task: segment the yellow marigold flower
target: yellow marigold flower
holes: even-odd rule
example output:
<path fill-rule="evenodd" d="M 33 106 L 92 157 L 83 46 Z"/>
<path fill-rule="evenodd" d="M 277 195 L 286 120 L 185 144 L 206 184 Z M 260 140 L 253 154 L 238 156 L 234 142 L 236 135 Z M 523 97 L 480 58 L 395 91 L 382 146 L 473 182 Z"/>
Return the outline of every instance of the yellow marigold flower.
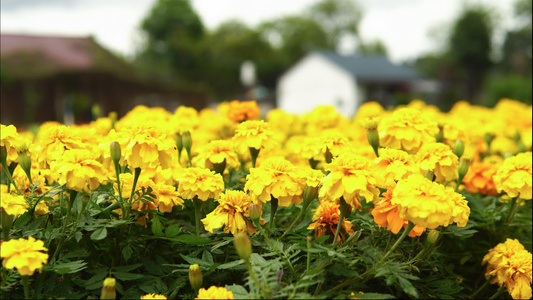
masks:
<path fill-rule="evenodd" d="M 453 152 L 451 148 L 445 144 L 441 143 L 429 143 L 422 146 L 417 153 L 415 159 L 419 165 L 422 172 L 423 173 L 427 171 L 433 171 L 437 182 L 441 183 L 454 180 L 458 178 L 458 166 L 459 164 L 457 156 Z"/>
<path fill-rule="evenodd" d="M 221 194 L 218 200 L 218 206 L 210 213 L 205 218 L 201 220 L 206 230 L 212 233 L 214 229 L 219 228 L 225 225 L 224 230 L 225 234 L 231 232 L 234 236 L 239 232 L 246 232 L 249 234 L 254 234 L 257 230 L 253 225 L 251 221 L 246 218 L 249 217 L 249 207 L 251 203 L 251 200 L 249 195 L 242 191 L 234 190 L 236 191 L 228 190 Z M 261 224 L 265 221 L 261 219 Z"/>
<path fill-rule="evenodd" d="M 504 133 L 509 137 L 513 137 L 517 130 L 522 131 L 532 126 L 532 106 L 519 101 L 505 98 L 503 98 L 498 102 L 494 108 L 495 115 L 502 119 L 504 125 L 501 129 L 506 131 Z"/>
<path fill-rule="evenodd" d="M 8 215 L 14 215 L 12 216 L 20 215 L 24 214 L 28 209 L 28 205 L 24 197 L 20 195 L 15 195 L 2 191 L 1 193 L 0 210 L 4 212 Z"/>
<path fill-rule="evenodd" d="M 295 152 L 304 158 L 308 160 L 312 159 L 316 161 L 325 161 L 325 157 L 326 149 L 325 145 L 323 145 L 321 139 L 318 137 L 305 137 L 300 144 L 296 145 Z"/>
<path fill-rule="evenodd" d="M 200 119 L 197 111 L 194 107 L 179 106 L 175 111 L 173 117 L 173 123 L 175 127 L 175 132 L 182 133 L 186 131 L 192 131 L 198 127 L 200 123 Z"/>
<path fill-rule="evenodd" d="M 504 243 L 500 243 L 490 250 L 484 257 L 482 261 L 482 265 L 487 264 L 487 270 L 484 278 L 495 277 L 490 281 L 491 285 L 496 283 L 500 286 L 505 285 L 508 291 L 514 299 L 529 299 L 532 295 L 531 287 L 532 277 L 532 256 L 517 239 L 507 239 Z"/>
<path fill-rule="evenodd" d="M 262 162 L 259 167 L 250 169 L 250 174 L 246 177 L 245 191 L 250 191 L 251 195 L 263 203 L 270 201 L 272 197 L 278 199 L 279 206 L 289 207 L 292 203 L 297 205 L 301 203 L 303 190 L 305 184 L 305 180 L 301 176 L 297 170 L 289 161 L 283 159 L 269 158 Z"/>
<path fill-rule="evenodd" d="M 479 161 L 473 161 L 470 166 L 462 182 L 464 186 L 465 190 L 472 194 L 479 193 L 486 196 L 491 195 L 497 195 L 498 193 L 493 177 L 496 173 L 500 167 L 501 163 L 495 163 L 485 160 L 481 162 Z"/>
<path fill-rule="evenodd" d="M 20 165 L 18 165 L 14 170 L 12 175 L 13 179 L 21 191 L 25 195 L 30 195 L 30 183 L 26 174 Z M 39 183 L 35 191 L 37 195 L 41 194 L 44 192 L 46 181 L 45 176 L 41 172 L 41 171 L 36 163 L 33 163 L 31 167 L 31 175 L 33 184 Z"/>
<path fill-rule="evenodd" d="M 65 151 L 75 149 L 83 149 L 86 147 L 79 136 L 77 136 L 72 128 L 62 125 L 58 126 L 52 126 L 47 129 L 41 134 L 37 138 L 35 151 L 31 153 L 36 153 L 40 168 L 45 169 L 50 167 L 51 163 L 62 157 Z"/>
<path fill-rule="evenodd" d="M 17 145 L 23 140 L 19 135 L 15 126 L 11 125 L 6 126 L 0 123 L 0 146 L 5 147 L 7 154 L 7 162 L 8 166 L 11 162 L 18 162 L 18 155 L 16 149 Z"/>
<path fill-rule="evenodd" d="M 168 298 L 164 295 L 160 294 L 150 293 L 151 294 L 147 294 L 140 297 L 140 299 L 166 299 Z"/>
<path fill-rule="evenodd" d="M 123 156 L 130 168 L 139 168 L 143 169 L 148 168 L 155 168 L 160 164 L 163 169 L 169 168 L 172 161 L 172 156 L 176 151 L 173 140 L 159 128 L 151 125 L 141 123 L 138 123 L 125 129 L 120 136 L 122 139 L 118 141 L 122 149 Z"/>
<path fill-rule="evenodd" d="M 409 108 L 401 108 L 392 113 L 390 116 L 383 117 L 378 125 L 378 130 L 380 138 L 380 146 L 389 148 L 400 149 L 412 154 L 417 152 L 423 144 L 435 142 L 435 136 L 439 131 L 438 124 L 426 115 L 415 109 Z"/>
<path fill-rule="evenodd" d="M 314 222 L 310 224 L 307 229 L 315 229 L 315 234 L 317 238 L 326 235 L 335 235 L 336 229 L 339 221 L 340 213 L 340 206 L 337 202 L 325 200 L 320 202 L 319 206 L 313 211 L 313 216 L 312 221 Z M 342 227 L 348 237 L 354 232 L 352 228 L 353 224 L 345 219 L 344 219 L 342 225 Z M 337 238 L 337 242 L 345 239 L 344 232 L 343 234 L 342 230 Z"/>
<path fill-rule="evenodd" d="M 234 150 L 232 141 L 226 140 L 213 140 L 199 149 L 198 150 L 198 155 L 191 160 L 194 166 L 205 168 L 214 169 L 214 165 L 225 163 L 226 168 L 232 167 L 238 170 L 240 163 L 237 154 Z"/>
<path fill-rule="evenodd" d="M 161 183 L 157 183 L 152 186 L 153 193 L 156 197 L 155 203 L 158 205 L 158 210 L 161 212 L 171 212 L 174 206 L 180 205 L 183 206 L 183 200 L 177 195 L 179 195 L 174 186 Z"/>
<path fill-rule="evenodd" d="M 400 213 L 400 217 L 408 220 L 417 225 L 430 229 L 434 229 L 440 226 L 447 226 L 454 222 L 460 227 L 466 226 L 470 212 L 470 210 L 463 195 L 455 193 L 453 189 L 431 181 L 418 174 L 414 174 L 405 179 L 399 181 L 394 189 L 391 202 L 392 204 L 396 204 Z"/>
<path fill-rule="evenodd" d="M 375 206 L 371 213 L 374 218 L 374 222 L 380 227 L 384 227 L 388 230 L 395 234 L 399 232 L 402 227 L 405 228 L 407 227 L 409 221 L 400 217 L 399 211 L 396 204 L 392 204 L 391 200 L 393 188 L 389 188 L 384 194 L 383 192 L 383 198 L 375 202 Z M 419 236 L 426 230 L 423 226 L 416 225 L 408 234 L 410 237 L 414 237 Z"/>
<path fill-rule="evenodd" d="M 302 118 L 306 125 L 306 132 L 310 135 L 315 134 L 320 131 L 324 129 L 342 127 L 340 126 L 343 122 L 348 124 L 348 120 L 344 119 L 336 110 L 334 106 L 330 105 L 318 105 L 309 113 L 305 114 Z"/>
<path fill-rule="evenodd" d="M 325 176 L 325 174 L 320 170 L 313 169 L 308 166 L 302 166 L 297 168 L 303 178 L 305 179 L 305 185 L 312 187 L 316 187 L 318 188 L 322 181 Z"/>
<path fill-rule="evenodd" d="M 233 291 L 229 291 L 224 287 L 210 286 L 207 290 L 204 288 L 200 288 L 198 294 L 198 296 L 194 299 L 234 299 Z"/>
<path fill-rule="evenodd" d="M 39 215 L 44 215 L 49 213 L 50 211 L 49 207 L 45 201 L 41 201 L 36 205 L 35 210 L 35 212 Z"/>
<path fill-rule="evenodd" d="M 351 145 L 349 141 L 342 133 L 337 130 L 332 129 L 328 129 L 323 131 L 319 137 L 318 140 L 323 147 L 324 151 L 329 150 L 332 156 L 335 157 L 341 153 L 346 151 L 350 151 Z"/>
<path fill-rule="evenodd" d="M 207 201 L 210 198 L 216 199 L 220 193 L 224 190 L 224 184 L 222 176 L 208 169 L 202 168 L 193 168 L 195 167 L 183 169 L 178 180 L 178 193 L 182 198 L 191 200 L 195 197 L 203 201 Z"/>
<path fill-rule="evenodd" d="M 285 141 L 289 138 L 293 136 L 302 134 L 303 130 L 302 123 L 298 115 L 289 113 L 279 108 L 271 109 L 267 114 L 266 119 L 271 126 L 272 130 L 282 135 L 282 141 Z"/>
<path fill-rule="evenodd" d="M 244 101 L 234 100 L 229 103 L 229 107 L 227 111 L 227 117 L 231 120 L 235 122 L 240 122 L 250 120 L 257 120 L 259 116 L 260 110 L 258 106 L 256 101 Z"/>
<path fill-rule="evenodd" d="M 396 185 L 396 182 L 406 178 L 410 175 L 419 173 L 418 167 L 414 162 L 411 156 L 406 152 L 402 150 L 387 148 L 380 148 L 379 151 L 380 156 L 375 159 L 375 172 L 376 184 L 380 187 L 385 188 Z"/>
<path fill-rule="evenodd" d="M 520 153 L 515 156 L 506 159 L 501 166 L 493 178 L 497 189 L 500 192 L 505 192 L 510 197 L 519 197 L 527 200 L 532 198 L 532 152 L 528 152 L 524 153 Z"/>
<path fill-rule="evenodd" d="M 249 148 L 253 148 L 258 150 L 263 149 L 269 150 L 275 147 L 277 143 L 274 140 L 274 132 L 270 128 L 269 124 L 261 120 L 253 121 L 244 121 L 238 125 L 233 138 L 233 142 L 237 151 L 244 153 L 249 151 Z"/>
<path fill-rule="evenodd" d="M 43 266 L 48 260 L 48 254 L 40 252 L 49 250 L 44 246 L 44 242 L 36 239 L 31 236 L 26 239 L 22 238 L 14 240 L 14 239 L 2 242 L 0 249 L 0 255 L 3 260 L 2 262 L 3 268 L 10 269 L 16 268 L 18 272 L 21 276 L 30 276 L 34 274 L 35 270 L 41 271 Z"/>
<path fill-rule="evenodd" d="M 326 166 L 326 169 L 331 171 L 322 181 L 323 185 L 319 192 L 319 197 L 322 198 L 326 196 L 333 200 L 339 200 L 341 197 L 354 209 L 362 210 L 360 196 L 364 197 L 367 202 L 372 201 L 378 197 L 379 191 L 376 186 L 376 180 L 371 170 L 370 161 L 366 158 L 362 156 L 348 152 L 345 152 L 334 158 L 332 162 Z"/>
<path fill-rule="evenodd" d="M 503 135 L 496 135 L 493 139 L 490 145 L 490 152 L 494 154 L 504 155 L 508 152 L 514 154 L 518 153 L 518 145 L 514 140 Z"/>
<path fill-rule="evenodd" d="M 100 184 L 107 180 L 106 172 L 101 163 L 96 160 L 96 154 L 87 150 L 79 149 L 72 149 L 64 152 L 62 159 L 54 162 L 52 165 L 51 171 L 59 175 L 59 184 L 65 185 L 70 189 L 80 192 L 94 190 L 99 187 Z"/>
<path fill-rule="evenodd" d="M 362 104 L 361 105 L 358 109 L 356 114 L 354 118 L 354 121 L 359 121 L 364 120 L 367 118 L 372 118 L 376 120 L 376 121 L 379 119 L 375 119 L 380 117 L 384 111 L 384 109 L 382 105 L 378 102 L 374 101 L 369 101 Z"/>

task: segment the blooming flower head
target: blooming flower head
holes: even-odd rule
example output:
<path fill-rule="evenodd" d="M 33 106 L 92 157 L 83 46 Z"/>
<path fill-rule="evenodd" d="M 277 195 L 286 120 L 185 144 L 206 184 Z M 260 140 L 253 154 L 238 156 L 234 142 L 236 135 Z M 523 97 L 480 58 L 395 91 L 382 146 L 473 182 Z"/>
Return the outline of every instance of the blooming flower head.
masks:
<path fill-rule="evenodd" d="M 321 145 L 330 152 L 333 157 L 337 156 L 341 153 L 345 151 L 349 151 L 351 147 L 349 141 L 342 133 L 337 130 L 332 129 L 328 129 L 323 131 L 320 136 L 319 139 Z"/>
<path fill-rule="evenodd" d="M 324 129 L 340 127 L 339 125 L 344 122 L 345 123 L 349 122 L 343 118 L 336 110 L 334 106 L 330 105 L 317 105 L 310 113 L 306 114 L 302 117 L 303 120 L 306 124 L 306 131 L 309 135 L 316 134 Z"/>
<path fill-rule="evenodd" d="M 267 121 L 271 126 L 272 130 L 281 134 L 283 138 L 281 139 L 284 141 L 293 136 L 297 135 L 302 134 L 303 128 L 301 120 L 298 115 L 289 113 L 279 108 L 276 108 L 269 111 L 266 117 Z"/>
<path fill-rule="evenodd" d="M 447 226 L 454 222 L 460 227 L 466 226 L 470 212 L 470 210 L 463 195 L 455 193 L 453 189 L 431 181 L 418 174 L 414 174 L 405 179 L 399 181 L 394 189 L 391 201 L 392 204 L 396 204 L 400 213 L 400 217 L 408 220 L 417 225 L 430 229 L 434 229 L 440 226 Z"/>
<path fill-rule="evenodd" d="M 250 173 L 247 178 L 244 190 L 249 191 L 253 197 L 263 203 L 270 201 L 272 197 L 277 199 L 280 206 L 288 207 L 292 204 L 297 204 L 301 203 L 303 190 L 305 184 L 305 180 L 301 176 L 296 168 L 288 160 L 273 158 L 268 158 L 257 168 L 250 169 Z"/>
<path fill-rule="evenodd" d="M 202 201 L 206 201 L 210 198 L 217 198 L 220 193 L 224 190 L 224 184 L 222 176 L 208 169 L 202 168 L 193 168 L 185 168 L 180 174 L 178 180 L 178 192 L 181 197 L 185 199 L 192 199 L 196 197 Z"/>
<path fill-rule="evenodd" d="M 31 194 L 30 189 L 31 185 L 29 180 L 26 174 L 20 165 L 18 165 L 13 172 L 12 176 L 14 181 L 23 194 L 28 195 L 26 194 Z M 44 192 L 46 181 L 45 176 L 41 172 L 41 171 L 36 163 L 31 164 L 31 175 L 33 184 L 39 184 L 36 188 L 36 194 L 41 194 Z"/>
<path fill-rule="evenodd" d="M 493 177 L 496 187 L 499 192 L 505 192 L 510 197 L 519 197 L 523 199 L 532 199 L 532 152 L 527 152 L 525 153 L 520 153 L 515 156 L 507 158 Z"/>
<path fill-rule="evenodd" d="M 166 299 L 168 298 L 164 295 L 152 293 L 148 294 L 147 294 L 140 297 L 140 299 Z"/>
<path fill-rule="evenodd" d="M 174 206 L 180 205 L 183 206 L 183 200 L 177 195 L 179 195 L 174 186 L 170 185 L 160 182 L 159 182 L 152 185 L 153 193 L 156 197 L 154 202 L 157 204 L 159 212 L 171 212 Z"/>
<path fill-rule="evenodd" d="M 163 169 L 169 168 L 172 161 L 172 155 L 176 153 L 176 148 L 172 139 L 158 127 L 150 125 L 146 123 L 136 123 L 130 127 L 125 128 L 119 135 L 120 139 L 118 141 L 122 149 L 123 156 L 130 168 L 139 168 L 144 169 L 149 167 L 154 168 L 160 164 Z"/>
<path fill-rule="evenodd" d="M 34 153 L 38 153 L 38 157 L 39 167 L 43 169 L 49 168 L 52 163 L 62 157 L 65 151 L 73 149 L 84 149 L 85 147 L 80 137 L 76 135 L 74 130 L 70 127 L 61 125 L 57 126 L 49 126 L 44 132 L 38 136 L 36 143 L 37 145 Z"/>
<path fill-rule="evenodd" d="M 378 130 L 380 138 L 380 146 L 403 150 L 411 154 L 416 153 L 424 143 L 436 142 L 434 135 L 439 132 L 438 124 L 421 112 L 415 109 L 409 108 L 400 108 L 394 112 L 389 116 L 383 117 L 378 125 Z"/>
<path fill-rule="evenodd" d="M 87 150 L 79 149 L 75 149 L 71 150 L 65 151 L 61 160 L 55 161 L 52 165 L 52 172 L 58 174 L 59 180 L 58 180 L 61 185 L 66 185 L 68 188 L 79 192 L 84 191 L 94 190 L 99 187 L 100 184 L 107 180 L 107 174 L 101 163 L 96 160 L 96 154 Z"/>
<path fill-rule="evenodd" d="M 234 190 L 228 190 L 221 194 L 218 200 L 219 205 L 210 213 L 205 218 L 201 220 L 206 230 L 212 233 L 214 229 L 219 228 L 225 225 L 224 230 L 225 234 L 230 232 L 234 235 L 240 232 L 246 232 L 249 234 L 254 234 L 257 230 L 253 225 L 251 221 L 246 218 L 249 217 L 249 207 L 251 203 L 251 200 L 249 195 L 242 191 Z M 265 220 L 261 220 L 263 224 Z"/>
<path fill-rule="evenodd" d="M 493 248 L 483 257 L 482 264 L 487 264 L 487 269 L 485 274 L 485 278 L 489 279 L 491 275 L 494 278 L 489 282 L 493 284 L 497 283 L 500 287 L 504 284 L 513 299 L 530 299 L 532 295 L 531 285 L 532 281 L 532 256 L 517 239 L 507 239 L 504 243 L 500 243 Z"/>
<path fill-rule="evenodd" d="M 192 131 L 197 128 L 200 123 L 200 119 L 197 111 L 194 107 L 179 106 L 174 112 L 173 119 L 172 121 L 174 126 L 175 132 L 182 133 L 186 131 Z"/>
<path fill-rule="evenodd" d="M 28 205 L 24 197 L 20 195 L 15 195 L 2 191 L 1 193 L 0 210 L 8 215 L 16 216 L 24 214 L 28 209 Z"/>
<path fill-rule="evenodd" d="M 30 276 L 34 274 L 35 270 L 41 271 L 43 266 L 48 261 L 48 254 L 42 252 L 49 250 L 44 246 L 44 242 L 36 239 L 30 236 L 28 239 L 21 238 L 2 242 L 0 249 L 0 257 L 3 259 L 2 264 L 4 268 L 9 269 L 17 268 L 18 273 L 22 276 Z"/>
<path fill-rule="evenodd" d="M 198 155 L 194 157 L 192 161 L 195 166 L 211 169 L 214 169 L 215 165 L 223 164 L 227 167 L 232 167 L 236 169 L 240 166 L 239 160 L 236 152 L 234 151 L 232 142 L 228 140 L 213 140 L 199 149 L 198 150 Z"/>
<path fill-rule="evenodd" d="M 207 290 L 204 288 L 200 288 L 198 294 L 198 296 L 194 299 L 234 299 L 233 291 L 229 291 L 224 287 L 210 286 Z"/>
<path fill-rule="evenodd" d="M 400 217 L 398 209 L 396 204 L 391 204 L 392 194 L 393 188 L 389 188 L 387 192 L 383 193 L 383 198 L 375 202 L 375 207 L 371 212 L 374 218 L 374 222 L 380 227 L 384 227 L 388 230 L 395 234 L 399 232 L 401 228 L 406 228 L 409 221 Z M 411 237 L 419 236 L 426 230 L 423 226 L 416 225 L 408 234 Z"/>
<path fill-rule="evenodd" d="M 453 180 L 458 178 L 458 166 L 459 164 L 457 156 L 453 152 L 448 145 L 441 143 L 429 143 L 423 145 L 417 153 L 415 159 L 418 163 L 422 172 L 428 171 L 432 171 L 436 177 L 436 181 L 440 183 Z"/>
<path fill-rule="evenodd" d="M 229 107 L 227 111 L 227 117 L 231 120 L 235 122 L 240 122 L 250 120 L 257 120 L 259 116 L 260 110 L 258 106 L 256 101 L 244 101 L 234 100 L 229 103 Z"/>
<path fill-rule="evenodd" d="M 315 234 L 317 238 L 328 234 L 333 236 L 336 231 L 340 216 L 340 205 L 333 201 L 324 200 L 320 202 L 319 206 L 313 211 L 313 216 L 312 221 L 314 222 L 310 224 L 307 229 L 315 229 Z M 348 237 L 354 232 L 352 228 L 353 224 L 349 220 L 344 219 L 342 225 L 342 227 Z M 345 239 L 344 232 L 343 234 L 342 229 L 337 239 L 338 242 Z"/>
<path fill-rule="evenodd" d="M 370 161 L 366 158 L 362 156 L 348 152 L 344 152 L 337 157 L 333 159 L 332 163 L 327 165 L 326 169 L 331 171 L 322 181 L 323 185 L 319 192 L 319 197 L 322 198 L 326 196 L 333 200 L 339 200 L 341 197 L 354 209 L 362 210 L 360 197 L 364 197 L 367 202 L 372 201 L 378 197 L 379 193 L 373 173 L 371 170 Z"/>
<path fill-rule="evenodd" d="M 22 139 L 19 135 L 15 126 L 13 125 L 6 126 L 0 123 L 0 146 L 5 148 L 7 152 L 7 162 L 8 166 L 11 162 L 18 162 L 18 155 L 15 147 L 19 144 Z"/>
<path fill-rule="evenodd" d="M 380 187 L 385 188 L 396 185 L 397 181 L 407 178 L 410 174 L 415 174 L 419 172 L 418 167 L 414 162 L 411 156 L 406 152 L 402 150 L 387 148 L 380 148 L 379 151 L 380 156 L 375 159 L 375 172 L 376 184 Z"/>
<path fill-rule="evenodd" d="M 383 106 L 378 102 L 374 101 L 370 101 L 363 103 L 358 109 L 356 114 L 354 118 L 354 122 L 356 123 L 367 118 L 378 118 L 383 114 L 384 110 Z"/>
<path fill-rule="evenodd" d="M 268 150 L 273 148 L 276 146 L 276 142 L 274 140 L 274 132 L 270 128 L 269 124 L 261 120 L 254 120 L 250 121 L 245 121 L 239 124 L 235 130 L 235 134 L 233 138 L 233 142 L 237 151 L 241 153 L 249 152 L 248 148 L 253 148 L 258 150 L 262 149 L 266 149 Z"/>
<path fill-rule="evenodd" d="M 497 195 L 498 193 L 493 177 L 499 169 L 501 162 L 492 162 L 489 160 L 485 159 L 482 161 L 473 161 L 469 167 L 468 171 L 463 179 L 462 183 L 463 183 L 465 190 L 472 194 L 479 193 L 486 196 L 493 195 Z"/>

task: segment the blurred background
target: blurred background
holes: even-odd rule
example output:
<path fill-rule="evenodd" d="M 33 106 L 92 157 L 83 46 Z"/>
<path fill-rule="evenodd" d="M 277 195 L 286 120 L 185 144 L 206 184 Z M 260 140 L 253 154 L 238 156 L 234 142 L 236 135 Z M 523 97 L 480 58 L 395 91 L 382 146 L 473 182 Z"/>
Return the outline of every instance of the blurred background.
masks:
<path fill-rule="evenodd" d="M 528 0 L 441 1 L 421 0 L 255 0 L 114 0 L 1 0 L 1 123 L 18 125 L 55 120 L 67 123 L 81 123 L 116 111 L 120 117 L 136 105 L 161 106 L 172 111 L 182 104 L 200 109 L 231 100 L 257 100 L 263 113 L 276 106 L 292 112 L 303 112 L 318 104 L 331 104 L 348 116 L 353 116 L 358 106 L 367 101 L 378 101 L 385 106 L 405 104 L 414 99 L 421 99 L 446 111 L 457 101 L 464 100 L 480 105 L 493 106 L 500 98 L 510 98 L 532 104 L 532 2 Z"/>

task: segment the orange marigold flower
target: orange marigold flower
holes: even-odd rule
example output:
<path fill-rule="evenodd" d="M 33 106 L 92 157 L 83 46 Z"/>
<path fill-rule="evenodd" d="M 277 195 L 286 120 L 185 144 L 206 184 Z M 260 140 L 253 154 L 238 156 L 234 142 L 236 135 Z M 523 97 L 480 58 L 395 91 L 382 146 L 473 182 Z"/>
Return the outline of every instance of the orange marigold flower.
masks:
<path fill-rule="evenodd" d="M 396 185 L 397 181 L 407 178 L 409 175 L 419 173 L 418 167 L 414 162 L 411 156 L 406 152 L 402 150 L 387 148 L 379 148 L 379 157 L 375 159 L 375 175 L 377 186 L 384 188 Z"/>
<path fill-rule="evenodd" d="M 433 171 L 437 182 L 441 183 L 454 180 L 458 178 L 458 164 L 459 166 L 458 157 L 453 152 L 451 148 L 447 145 L 442 143 L 429 143 L 423 145 L 416 154 L 416 162 L 419 164 L 423 174 L 426 171 Z"/>
<path fill-rule="evenodd" d="M 244 101 L 234 100 L 229 103 L 229 107 L 227 111 L 227 117 L 231 120 L 235 122 L 240 122 L 250 120 L 257 120 L 259 116 L 260 110 L 258 106 L 256 101 Z"/>
<path fill-rule="evenodd" d="M 307 229 L 315 229 L 315 233 L 317 238 L 328 234 L 333 236 L 335 234 L 337 226 L 339 221 L 340 213 L 340 206 L 337 202 L 325 200 L 320 202 L 319 206 L 313 211 L 313 216 L 312 221 L 314 222 L 310 224 Z M 343 228 L 347 236 L 349 236 L 354 233 L 352 228 L 353 224 L 345 219 L 344 219 L 342 224 L 342 228 Z M 337 238 L 337 242 L 345 239 L 344 234 L 341 229 L 340 235 Z"/>
<path fill-rule="evenodd" d="M 482 265 L 487 264 L 487 269 L 485 274 L 485 278 L 495 277 L 490 281 L 491 285 L 496 283 L 500 286 L 504 285 L 513 299 L 530 299 L 532 295 L 531 285 L 532 281 L 532 256 L 517 239 L 508 239 L 503 243 L 498 244 L 487 253 L 482 260 Z"/>
<path fill-rule="evenodd" d="M 337 157 L 333 159 L 332 163 L 328 164 L 325 168 L 331 172 L 322 180 L 323 185 L 319 191 L 319 197 L 322 198 L 326 196 L 333 200 L 339 200 L 341 197 L 354 209 L 362 210 L 360 196 L 364 197 L 367 202 L 372 201 L 378 197 L 379 191 L 376 186 L 376 180 L 371 169 L 370 160 L 362 156 L 348 152 L 344 152 Z"/>
<path fill-rule="evenodd" d="M 192 159 L 192 163 L 196 166 L 210 169 L 214 169 L 214 166 L 220 164 L 225 164 L 225 167 L 232 167 L 236 169 L 240 166 L 240 163 L 237 154 L 234 150 L 232 141 L 227 140 L 214 140 L 198 149 L 198 155 Z"/>
<path fill-rule="evenodd" d="M 302 200 L 302 195 L 305 184 L 305 180 L 294 166 L 288 160 L 273 158 L 268 158 L 257 168 L 250 169 L 250 173 L 247 177 L 245 187 L 245 191 L 250 191 L 251 195 L 263 203 L 270 201 L 272 197 L 278 199 L 279 206 L 289 207 L 292 204 L 300 204 Z"/>
<path fill-rule="evenodd" d="M 409 222 L 408 220 L 400 217 L 399 211 L 396 204 L 392 204 L 391 200 L 393 188 L 389 188 L 385 193 L 383 193 L 384 198 L 381 199 L 375 202 L 375 206 L 371 213 L 374 218 L 374 222 L 380 227 L 384 227 L 388 230 L 395 234 L 399 232 L 402 227 L 406 228 Z M 423 226 L 415 225 L 414 228 L 407 234 L 411 237 L 419 236 L 426 230 Z"/>
<path fill-rule="evenodd" d="M 230 232 L 234 235 L 240 232 L 246 232 L 249 234 L 254 234 L 257 230 L 253 225 L 251 221 L 246 218 L 249 217 L 249 208 L 251 203 L 250 196 L 245 193 L 246 192 L 235 190 L 236 191 L 227 190 L 221 194 L 218 200 L 219 205 L 210 213 L 205 218 L 201 220 L 206 230 L 212 233 L 214 229 L 219 228 L 225 225 L 224 230 L 225 234 Z M 262 225 L 265 221 L 261 219 Z"/>
<path fill-rule="evenodd" d="M 101 163 L 97 161 L 97 154 L 91 152 L 83 149 L 73 149 L 71 150 L 65 151 L 61 159 L 54 162 L 51 167 L 52 172 L 58 174 L 59 179 L 58 180 L 61 185 L 65 185 L 70 189 L 80 192 L 94 190 L 107 180 L 107 174 Z"/>
<path fill-rule="evenodd" d="M 423 144 L 434 142 L 436 141 L 434 136 L 439 132 L 438 123 L 432 120 L 426 115 L 416 109 L 408 108 L 400 108 L 388 116 L 383 117 L 378 125 L 378 130 L 380 138 L 380 146 L 389 148 L 400 149 L 412 154 L 417 152 Z"/>
<path fill-rule="evenodd" d="M 200 288 L 198 292 L 198 296 L 194 299 L 234 299 L 233 291 L 229 291 L 224 287 L 210 286 L 207 290 L 204 288 Z"/>
<path fill-rule="evenodd" d="M 269 150 L 275 147 L 277 143 L 274 140 L 274 132 L 270 128 L 269 124 L 261 120 L 244 121 L 238 125 L 233 138 L 233 142 L 237 151 L 241 153 L 245 153 L 249 151 L 249 148 L 253 148 L 258 150 L 263 149 Z"/>
<path fill-rule="evenodd" d="M 194 168 L 187 168 L 182 171 L 177 179 L 178 183 L 178 193 L 182 198 L 191 200 L 196 197 L 202 201 L 206 201 L 210 198 L 216 199 L 224 189 L 224 184 L 222 176 L 208 169 L 202 168 Z"/>
<path fill-rule="evenodd" d="M 457 227 L 464 227 L 468 221 L 470 210 L 464 197 L 456 192 L 451 188 L 429 180 L 418 174 L 414 174 L 405 179 L 399 181 L 394 189 L 391 201 L 392 204 L 397 204 L 400 213 L 400 217 L 408 220 L 417 225 L 430 229 L 434 229 L 440 226 L 447 226 L 453 222 L 457 223 Z"/>
<path fill-rule="evenodd" d="M 507 158 L 493 177 L 496 187 L 499 192 L 505 192 L 510 198 L 519 197 L 527 200 L 532 199 L 532 152 L 527 152 L 525 153 L 520 153 L 515 156 Z"/>
<path fill-rule="evenodd" d="M 468 171 L 462 181 L 464 185 L 465 190 L 472 194 L 479 193 L 486 196 L 491 195 L 497 195 L 498 193 L 493 177 L 496 173 L 500 167 L 501 163 L 496 163 L 485 159 L 482 161 L 473 161 L 469 167 Z"/>
<path fill-rule="evenodd" d="M 41 271 L 48 258 L 49 255 L 40 251 L 49 251 L 44 245 L 44 241 L 34 239 L 31 235 L 28 239 L 21 238 L 2 242 L 0 249 L 0 257 L 3 259 L 2 264 L 4 268 L 9 269 L 17 268 L 18 273 L 22 276 L 32 276 L 36 270 Z"/>

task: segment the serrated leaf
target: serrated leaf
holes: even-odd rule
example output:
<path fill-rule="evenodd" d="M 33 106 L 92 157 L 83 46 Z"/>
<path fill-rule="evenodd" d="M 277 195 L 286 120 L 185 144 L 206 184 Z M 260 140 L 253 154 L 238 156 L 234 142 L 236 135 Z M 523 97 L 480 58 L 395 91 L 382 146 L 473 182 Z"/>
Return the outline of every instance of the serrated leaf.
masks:
<path fill-rule="evenodd" d="M 112 275 L 118 279 L 123 281 L 134 280 L 139 279 L 144 277 L 144 275 L 131 273 L 123 272 L 113 272 Z"/>
<path fill-rule="evenodd" d="M 418 298 L 418 292 L 411 283 L 410 281 L 402 277 L 398 277 L 398 281 L 404 292 L 416 298 Z"/>
<path fill-rule="evenodd" d="M 232 285 L 226 285 L 225 288 L 229 291 L 233 292 L 235 298 L 238 299 L 242 299 L 249 298 L 249 294 L 248 292 L 243 286 L 234 284 Z"/>
<path fill-rule="evenodd" d="M 238 260 L 236 261 L 235 261 L 219 265 L 217 268 L 218 269 L 230 269 L 237 266 L 245 264 L 243 260 Z"/>
<path fill-rule="evenodd" d="M 152 233 L 156 236 L 160 237 L 163 236 L 162 226 L 161 222 L 157 216 L 156 215 L 152 221 L 151 227 Z"/>
<path fill-rule="evenodd" d="M 212 242 L 212 240 L 207 238 L 197 236 L 193 235 L 181 235 L 173 238 L 169 238 L 168 240 L 175 243 L 181 243 L 189 245 L 202 245 L 207 244 Z"/>
<path fill-rule="evenodd" d="M 82 239 L 83 236 L 81 232 L 80 231 L 76 231 L 78 232 L 75 232 L 74 237 L 77 243 L 78 242 Z"/>
<path fill-rule="evenodd" d="M 214 260 L 212 254 L 206 250 L 204 250 L 202 254 L 202 260 L 207 262 L 211 264 L 214 264 Z"/>
<path fill-rule="evenodd" d="M 181 230 L 181 227 L 178 225 L 175 224 L 168 226 L 165 231 L 165 236 L 169 238 L 172 238 L 178 236 Z"/>
<path fill-rule="evenodd" d="M 208 267 L 209 267 L 211 263 L 205 261 L 201 259 L 191 257 L 180 254 L 181 257 L 190 264 L 197 264 L 201 266 Z"/>
<path fill-rule="evenodd" d="M 86 268 L 87 264 L 87 263 L 82 260 L 78 260 L 76 261 L 65 263 L 59 263 L 52 266 L 52 271 L 53 271 L 58 274 L 62 275 L 63 274 L 70 274 L 78 272 Z"/>
<path fill-rule="evenodd" d="M 142 263 L 139 263 L 135 264 L 127 266 L 117 267 L 113 268 L 115 272 L 128 272 L 138 268 L 143 265 Z"/>
<path fill-rule="evenodd" d="M 359 299 L 396 299 L 396 297 L 392 295 L 388 294 L 374 293 L 366 293 L 362 294 L 355 294 L 355 298 L 356 297 Z"/>
<path fill-rule="evenodd" d="M 107 229 L 104 227 L 96 229 L 91 235 L 90 238 L 95 241 L 104 239 L 107 235 Z"/>
<path fill-rule="evenodd" d="M 131 256 L 133 253 L 133 249 L 128 245 L 127 245 L 123 248 L 122 253 L 123 257 L 125 261 L 128 261 Z"/>

